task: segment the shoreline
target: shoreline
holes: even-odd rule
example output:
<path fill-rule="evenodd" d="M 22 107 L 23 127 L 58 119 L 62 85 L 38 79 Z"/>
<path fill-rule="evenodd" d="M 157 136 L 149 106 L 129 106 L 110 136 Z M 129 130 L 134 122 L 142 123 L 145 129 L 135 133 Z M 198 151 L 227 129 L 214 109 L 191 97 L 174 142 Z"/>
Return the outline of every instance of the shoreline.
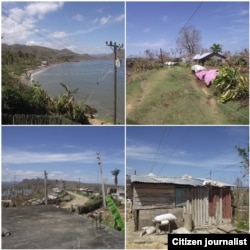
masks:
<path fill-rule="evenodd" d="M 33 83 L 35 82 L 33 78 L 34 76 L 35 75 L 41 73 L 51 67 L 53 67 L 57 65 L 68 63 L 71 63 L 69 62 L 66 62 L 62 63 L 58 63 L 46 66 L 40 66 L 36 68 L 28 70 L 24 73 L 21 74 L 18 78 L 21 83 L 30 87 L 32 87 Z M 112 125 L 112 123 L 96 118 L 90 118 L 92 117 L 88 114 L 86 114 L 87 117 L 90 124 L 91 125 Z"/>
<path fill-rule="evenodd" d="M 57 65 L 63 64 L 65 63 L 54 63 L 56 64 L 52 64 L 47 66 L 41 66 L 41 65 L 33 69 L 30 69 L 26 71 L 27 72 L 21 74 L 19 77 L 20 82 L 23 84 L 25 84 L 29 86 L 32 86 L 33 80 L 34 82 L 33 76 L 42 72 L 46 70 L 51 67 L 53 67 Z"/>

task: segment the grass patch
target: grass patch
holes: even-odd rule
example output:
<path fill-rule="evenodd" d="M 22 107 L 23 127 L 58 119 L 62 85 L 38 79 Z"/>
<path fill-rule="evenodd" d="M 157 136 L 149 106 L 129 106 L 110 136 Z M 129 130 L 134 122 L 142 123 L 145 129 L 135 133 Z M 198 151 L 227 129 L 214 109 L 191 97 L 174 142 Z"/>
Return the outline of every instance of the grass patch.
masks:
<path fill-rule="evenodd" d="M 131 108 L 130 112 L 127 115 L 127 124 L 244 124 L 248 123 L 248 108 L 237 110 L 238 102 L 231 102 L 223 105 L 217 103 L 217 98 L 214 94 L 214 87 L 207 88 L 203 82 L 197 80 L 195 76 L 191 73 L 190 68 L 180 67 L 176 66 L 148 72 L 144 74 L 141 73 L 130 77 L 127 87 L 127 103 Z"/>

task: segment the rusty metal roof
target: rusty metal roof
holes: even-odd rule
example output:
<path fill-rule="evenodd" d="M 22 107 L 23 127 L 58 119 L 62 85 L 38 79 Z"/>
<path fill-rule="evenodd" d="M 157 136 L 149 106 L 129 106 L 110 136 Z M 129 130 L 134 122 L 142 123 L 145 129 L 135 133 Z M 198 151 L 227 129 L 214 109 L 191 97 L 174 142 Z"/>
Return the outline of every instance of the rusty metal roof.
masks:
<path fill-rule="evenodd" d="M 199 178 L 194 178 L 191 176 L 185 175 L 181 177 L 161 177 L 151 174 L 147 175 L 132 175 L 131 177 L 131 181 L 132 183 L 136 182 L 145 183 L 164 184 L 174 184 L 181 185 L 200 186 L 210 186 L 225 187 L 232 186 L 234 185 L 224 183 L 217 181 L 207 179 Z"/>

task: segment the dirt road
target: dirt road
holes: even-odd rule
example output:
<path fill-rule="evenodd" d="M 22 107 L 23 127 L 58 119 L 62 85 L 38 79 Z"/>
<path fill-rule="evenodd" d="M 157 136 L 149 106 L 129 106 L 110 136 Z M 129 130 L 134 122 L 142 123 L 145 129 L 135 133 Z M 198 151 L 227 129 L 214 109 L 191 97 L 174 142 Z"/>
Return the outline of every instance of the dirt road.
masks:
<path fill-rule="evenodd" d="M 86 204 L 89 200 L 89 198 L 83 196 L 69 191 L 67 191 L 68 193 L 69 194 L 75 197 L 74 198 L 74 199 L 70 201 L 63 204 L 62 207 L 63 208 L 71 208 L 72 204 L 74 208 L 80 205 L 82 205 Z"/>
<path fill-rule="evenodd" d="M 126 90 L 127 93 L 126 100 L 127 109 L 126 110 L 127 124 L 238 124 L 244 122 L 241 119 L 242 114 L 237 114 L 237 103 L 230 103 L 223 105 L 217 101 L 218 97 L 214 94 L 216 89 L 212 86 L 208 89 L 202 81 L 198 81 L 188 68 L 182 67 L 173 67 L 171 68 L 164 68 L 160 70 L 155 70 L 139 73 L 134 73 L 129 79 Z M 241 109 L 241 113 L 245 113 Z"/>

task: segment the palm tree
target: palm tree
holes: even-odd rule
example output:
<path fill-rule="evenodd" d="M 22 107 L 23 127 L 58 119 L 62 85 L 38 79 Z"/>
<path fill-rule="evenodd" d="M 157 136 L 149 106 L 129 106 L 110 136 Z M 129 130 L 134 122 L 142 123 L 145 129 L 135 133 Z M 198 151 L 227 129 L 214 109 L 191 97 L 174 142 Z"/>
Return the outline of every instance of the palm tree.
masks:
<path fill-rule="evenodd" d="M 111 172 L 114 177 L 114 181 L 116 189 L 117 191 L 118 178 L 118 174 L 119 176 L 120 170 L 118 169 L 114 169 L 116 170 L 112 170 Z"/>
<path fill-rule="evenodd" d="M 223 45 L 219 44 L 214 43 L 210 48 L 212 51 L 212 52 L 217 53 L 222 52 L 222 46 Z"/>

